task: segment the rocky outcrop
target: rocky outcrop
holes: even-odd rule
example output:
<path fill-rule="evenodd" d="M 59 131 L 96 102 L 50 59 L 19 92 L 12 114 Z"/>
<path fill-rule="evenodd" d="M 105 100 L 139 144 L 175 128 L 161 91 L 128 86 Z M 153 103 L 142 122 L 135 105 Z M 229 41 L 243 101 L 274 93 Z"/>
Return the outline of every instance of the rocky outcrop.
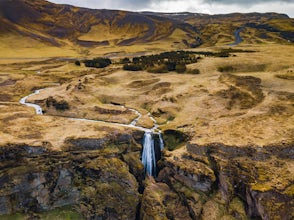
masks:
<path fill-rule="evenodd" d="M 194 190 L 199 190 L 204 192 L 208 192 L 212 189 L 212 185 L 216 180 L 214 172 L 210 167 L 202 163 L 203 162 L 196 161 L 190 158 L 184 157 L 180 158 L 175 156 L 173 158 L 167 157 L 163 163 L 164 168 L 161 171 L 157 179 L 160 181 L 166 181 L 171 183 L 174 182 L 179 182 L 184 185 Z"/>
<path fill-rule="evenodd" d="M 144 170 L 140 160 L 140 145 L 135 141 L 132 135 L 120 134 L 115 142 L 111 142 L 111 136 L 104 140 L 84 139 L 69 139 L 64 152 L 53 152 L 41 147 L 18 146 L 14 145 L 1 147 L 0 170 L 0 215 L 9 214 L 18 212 L 29 213 L 38 213 L 55 209 L 59 207 L 72 206 L 87 219 L 134 219 L 136 215 L 138 206 L 140 202 L 139 186 L 143 180 L 144 174 Z M 134 137 L 139 137 L 135 133 Z"/>
<path fill-rule="evenodd" d="M 188 144 L 186 148 L 182 148 L 172 151 L 165 151 L 159 164 L 160 170 L 155 182 L 148 180 L 143 196 L 141 210 L 141 219 L 246 219 L 250 218 L 265 219 L 281 219 L 290 220 L 294 213 L 293 176 L 291 174 L 293 171 L 293 145 L 280 144 L 280 145 L 264 147 L 250 146 L 246 147 L 226 146 L 219 144 L 202 145 Z M 168 211 L 175 200 L 179 206 L 171 208 L 174 212 Z M 179 211 L 184 216 L 178 217 Z M 172 201 L 168 199 L 172 197 Z"/>
<path fill-rule="evenodd" d="M 140 219 L 144 220 L 151 219 L 166 219 L 164 220 L 171 219 L 190 219 L 188 208 L 182 203 L 181 199 L 176 192 L 170 189 L 170 188 L 167 184 L 159 182 L 156 183 L 152 177 L 150 177 L 145 181 L 146 187 L 143 195 L 140 214 Z"/>
<path fill-rule="evenodd" d="M 84 187 L 81 187 L 81 202 L 80 208 L 83 215 L 90 219 L 94 218 L 109 219 L 133 219 L 136 214 L 136 210 L 139 203 L 140 196 L 138 192 L 138 184 L 134 176 L 129 173 L 129 169 L 127 164 L 117 158 L 109 158 L 100 157 L 80 164 L 78 170 L 80 174 L 80 184 Z"/>
<path fill-rule="evenodd" d="M 63 152 L 52 152 L 43 147 L 17 146 L 12 145 L 0 148 L 0 215 L 18 212 L 33 213 L 38 216 L 40 212 L 51 210 L 60 207 L 69 206 L 73 207 L 87 219 L 216 219 L 249 219 L 254 218 L 267 220 L 274 219 L 290 220 L 294 213 L 293 174 L 294 147 L 290 144 L 283 144 L 264 147 L 250 146 L 246 147 L 226 146 L 221 144 L 199 145 L 189 143 L 185 146 L 172 151 L 165 150 L 158 163 L 158 174 L 156 178 L 150 177 L 144 177 L 144 168 L 140 160 L 142 132 L 130 134 L 119 134 L 115 137 L 110 135 L 102 139 L 68 139 Z"/>
<path fill-rule="evenodd" d="M 166 148 L 167 146 L 168 150 L 173 150 L 180 146 L 181 146 L 185 145 L 189 138 L 188 137 L 186 134 L 178 130 L 168 129 L 166 130 L 165 130 L 163 134 L 164 134 L 164 141 L 166 144 Z"/>
<path fill-rule="evenodd" d="M 11 146 L 1 150 L 4 156 L 0 161 L 1 167 L 1 182 L 0 180 L 1 189 L 0 193 L 1 197 L 1 214 L 7 214 L 19 211 L 31 211 L 35 212 L 53 209 L 54 208 L 63 206 L 76 204 L 80 195 L 78 188 L 74 186 L 74 169 L 69 164 L 69 158 L 65 155 L 57 155 L 53 154 L 48 157 L 48 152 L 40 154 L 40 151 L 26 151 L 27 146 Z"/>

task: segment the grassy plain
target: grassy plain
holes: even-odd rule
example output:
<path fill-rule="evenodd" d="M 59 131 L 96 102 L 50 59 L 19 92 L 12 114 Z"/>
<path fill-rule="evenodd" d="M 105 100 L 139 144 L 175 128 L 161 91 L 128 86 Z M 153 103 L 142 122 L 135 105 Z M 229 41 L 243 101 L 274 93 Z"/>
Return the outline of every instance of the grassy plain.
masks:
<path fill-rule="evenodd" d="M 168 129 L 180 130 L 188 134 L 192 143 L 203 144 L 214 142 L 220 142 L 225 144 L 242 146 L 251 144 L 263 146 L 270 144 L 293 141 L 294 124 L 293 107 L 293 81 L 291 77 L 294 71 L 294 47 L 290 45 L 262 44 L 258 45 L 242 45 L 237 49 L 249 49 L 257 52 L 251 53 L 238 53 L 228 58 L 203 57 L 197 64 L 190 64 L 189 68 L 196 68 L 200 70 L 200 75 L 170 73 L 164 74 L 152 74 L 144 71 L 136 72 L 123 71 L 120 65 L 115 64 L 103 70 L 75 66 L 73 62 L 54 59 L 25 62 L 16 58 L 15 64 L 2 64 L 0 75 L 1 92 L 0 96 L 1 138 L 1 145 L 7 143 L 27 143 L 39 145 L 45 142 L 57 150 L 69 136 L 87 137 L 102 136 L 114 129 L 127 129 L 118 126 L 101 123 L 87 122 L 71 120 L 59 116 L 94 119 L 112 122 L 128 123 L 137 116 L 133 113 L 122 109 L 111 104 L 118 103 L 138 110 L 143 113 L 143 117 L 139 124 L 148 127 L 152 126 L 152 122 L 146 117 L 149 111 L 158 122 L 163 130 Z M 51 87 L 28 100 L 40 104 L 46 112 L 44 117 L 35 115 L 34 110 L 18 103 L 20 98 L 30 93 L 35 89 Z M 58 100 L 65 100 L 69 103 L 70 109 L 62 112 L 46 106 L 46 99 L 50 96 Z M 219 67 L 230 66 L 234 69 L 227 72 L 219 72 Z M 221 46 L 197 50 L 221 50 Z M 239 83 L 249 77 L 255 77 L 244 83 Z M 144 48 L 137 47 L 138 52 Z M 259 80 L 261 83 L 251 83 Z"/>

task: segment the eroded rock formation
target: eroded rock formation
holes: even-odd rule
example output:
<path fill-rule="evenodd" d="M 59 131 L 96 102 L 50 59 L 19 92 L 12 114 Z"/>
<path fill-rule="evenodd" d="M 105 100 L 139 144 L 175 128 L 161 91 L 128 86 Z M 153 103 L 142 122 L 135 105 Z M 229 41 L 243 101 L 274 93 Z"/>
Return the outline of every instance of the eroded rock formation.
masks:
<path fill-rule="evenodd" d="M 290 220 L 293 215 L 294 200 L 293 189 L 293 170 L 294 146 L 288 144 L 264 147 L 250 146 L 246 147 L 226 146 L 219 144 L 198 145 L 189 143 L 184 147 L 178 148 L 172 151 L 165 150 L 158 164 L 159 172 L 157 178 L 149 177 L 144 178 L 144 168 L 140 160 L 143 133 L 137 132 L 132 135 L 119 134 L 117 138 L 93 139 L 72 139 L 67 141 L 64 151 L 52 152 L 43 147 L 35 147 L 10 145 L 1 148 L 0 209 L 0 215 L 21 212 L 34 214 L 66 206 L 72 206 L 87 219 L 246 219 L 250 218 L 273 219 L 283 219 Z"/>
<path fill-rule="evenodd" d="M 53 152 L 41 147 L 38 148 L 26 146 L 7 146 L 1 148 L 0 208 L 0 215 L 18 212 L 28 212 L 37 213 L 54 209 L 54 208 L 66 206 L 73 206 L 88 219 L 134 219 L 140 202 L 139 185 L 143 178 L 144 170 L 140 160 L 140 145 L 136 142 L 132 136 L 122 135 L 114 142 L 110 142 L 109 139 L 101 140 L 88 139 L 68 140 L 68 145 L 67 150 L 60 152 Z"/>
<path fill-rule="evenodd" d="M 172 152 L 166 152 L 160 164 L 161 170 L 157 178 L 158 183 L 152 184 L 152 188 L 162 188 L 162 183 L 176 194 L 176 197 L 181 205 L 187 207 L 189 218 L 194 219 L 245 219 L 249 218 L 274 219 L 290 219 L 293 214 L 294 197 L 293 194 L 293 170 L 291 167 L 293 156 L 293 145 L 268 146 L 263 148 L 253 146 L 243 147 L 225 146 L 221 144 L 214 144 L 203 146 L 188 144 L 187 151 L 182 149 L 176 150 Z M 146 207 L 146 204 L 153 204 L 150 199 L 149 191 L 144 191 L 142 216 L 145 216 L 144 212 L 149 212 L 150 207 Z M 160 198 L 156 198 L 157 201 L 165 201 L 163 210 L 168 210 L 169 206 L 175 199 L 166 199 L 164 193 Z M 171 216 L 166 215 L 167 219 L 182 219 L 177 217 L 178 210 Z M 149 184 L 146 189 L 150 188 Z"/>

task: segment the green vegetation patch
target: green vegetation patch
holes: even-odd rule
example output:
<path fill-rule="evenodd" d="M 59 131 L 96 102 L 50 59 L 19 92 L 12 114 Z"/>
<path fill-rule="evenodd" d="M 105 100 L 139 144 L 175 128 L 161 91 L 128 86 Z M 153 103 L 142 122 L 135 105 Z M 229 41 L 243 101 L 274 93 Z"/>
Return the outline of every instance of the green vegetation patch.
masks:
<path fill-rule="evenodd" d="M 188 140 L 188 136 L 184 133 L 178 130 L 166 130 L 162 133 L 164 134 L 163 137 L 165 144 L 165 145 L 168 149 L 168 150 L 172 151 L 179 147 L 183 145 L 185 145 L 186 141 Z"/>
<path fill-rule="evenodd" d="M 104 68 L 110 65 L 111 63 L 112 65 L 112 61 L 108 58 L 107 58 L 97 57 L 99 58 L 95 58 L 91 60 L 85 60 L 83 61 L 86 67 L 102 68 Z"/>
<path fill-rule="evenodd" d="M 126 58 L 122 60 L 122 64 L 124 64 L 123 69 L 126 70 L 136 71 L 141 70 L 147 70 L 148 72 L 155 73 L 166 73 L 171 71 L 175 71 L 181 73 L 186 71 L 186 64 L 196 63 L 199 58 L 199 57 L 194 54 L 194 52 L 188 51 L 172 51 L 170 52 L 164 52 L 159 54 L 146 56 L 134 57 L 132 61 Z"/>
<path fill-rule="evenodd" d="M 72 207 L 65 207 L 63 208 L 58 208 L 51 211 L 45 212 L 40 214 L 40 219 L 43 220 L 80 220 L 85 219 L 79 212 Z"/>
<path fill-rule="evenodd" d="M 179 73 L 184 73 L 186 72 L 192 74 L 198 74 L 201 72 L 197 69 L 193 70 L 187 70 L 186 65 L 194 63 L 197 63 L 200 58 L 201 60 L 200 54 L 201 56 L 218 57 L 229 57 L 230 55 L 229 51 L 211 52 L 205 52 L 199 51 L 201 52 L 189 51 L 172 51 L 168 52 L 165 52 L 158 54 L 146 56 L 135 57 L 130 60 L 129 58 L 125 58 L 120 61 L 121 64 L 123 64 L 123 69 L 129 71 L 139 71 L 143 70 L 147 71 L 151 73 L 166 73 L 172 71 Z"/>
<path fill-rule="evenodd" d="M 221 66 L 217 68 L 218 71 L 224 73 L 244 72 L 262 72 L 266 70 L 267 65 L 265 64 L 257 64 L 253 65 L 249 64 L 236 64 L 234 65 L 229 65 Z"/>
<path fill-rule="evenodd" d="M 31 219 L 50 220 L 81 220 L 85 219 L 79 212 L 72 207 L 70 206 L 65 206 L 67 207 L 57 208 L 55 209 L 50 211 L 39 213 L 28 213 L 30 214 L 19 213 L 8 215 L 4 215 L 0 216 L 0 219 L 3 220 L 24 220 Z"/>
<path fill-rule="evenodd" d="M 48 108 L 52 106 L 56 108 L 54 109 L 61 111 L 68 110 L 70 108 L 68 102 L 64 100 L 58 101 L 51 96 L 47 98 L 46 101 L 46 107 Z"/>

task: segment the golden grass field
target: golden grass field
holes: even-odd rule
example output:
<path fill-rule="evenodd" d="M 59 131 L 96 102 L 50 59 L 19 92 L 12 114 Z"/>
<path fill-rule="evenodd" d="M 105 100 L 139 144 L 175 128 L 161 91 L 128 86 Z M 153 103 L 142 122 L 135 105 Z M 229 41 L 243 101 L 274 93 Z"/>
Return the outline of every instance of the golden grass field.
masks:
<path fill-rule="evenodd" d="M 13 64 L 1 64 L 0 79 L 1 90 L 0 99 L 1 136 L 0 145 L 11 143 L 24 143 L 36 145 L 45 143 L 58 150 L 69 137 L 94 137 L 106 135 L 116 129 L 127 129 L 118 126 L 101 123 L 74 121 L 60 116 L 94 119 L 113 122 L 128 123 L 137 116 L 133 112 L 116 112 L 120 109 L 110 103 L 118 103 L 136 109 L 144 114 L 139 124 L 148 127 L 152 127 L 152 122 L 147 116 L 148 111 L 152 113 L 162 129 L 176 129 L 189 134 L 191 143 L 204 144 L 218 142 L 237 146 L 254 145 L 262 146 L 278 143 L 293 143 L 294 122 L 293 95 L 294 47 L 290 45 L 267 44 L 249 45 L 244 44 L 236 48 L 254 50 L 254 53 L 238 53 L 228 58 L 220 58 L 206 57 L 188 67 L 200 69 L 200 75 L 170 73 L 162 74 L 152 74 L 144 71 L 136 72 L 123 71 L 119 65 L 113 65 L 105 69 L 94 69 L 75 66 L 73 62 L 52 59 L 30 61 L 15 59 Z M 43 117 L 35 115 L 34 110 L 18 103 L 21 97 L 31 93 L 35 88 L 48 88 L 28 101 L 39 103 L 47 112 Z M 70 106 L 70 110 L 60 112 L 50 108 L 46 109 L 45 101 L 50 95 L 58 100 L 66 100 Z M 238 83 L 239 78 L 245 76 L 250 76 L 261 79 L 261 85 L 253 84 L 249 86 Z M 218 67 L 233 66 L 236 70 L 231 73 L 220 73 Z M 196 50 L 219 50 L 223 47 L 209 47 Z M 133 52 L 142 51 L 147 48 L 138 47 Z M 260 97 L 260 90 L 264 97 Z"/>

